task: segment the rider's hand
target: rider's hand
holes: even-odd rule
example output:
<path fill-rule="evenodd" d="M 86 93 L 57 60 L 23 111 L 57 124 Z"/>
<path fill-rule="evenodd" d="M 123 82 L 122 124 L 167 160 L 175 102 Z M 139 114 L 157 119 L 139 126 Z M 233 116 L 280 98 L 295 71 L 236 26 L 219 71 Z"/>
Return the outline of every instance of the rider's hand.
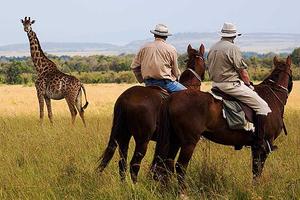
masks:
<path fill-rule="evenodd" d="M 252 85 L 247 86 L 252 90 L 254 90 L 254 86 Z"/>
<path fill-rule="evenodd" d="M 251 82 L 248 84 L 245 83 L 246 86 L 248 87 L 252 90 L 254 90 L 254 87 L 252 82 Z"/>

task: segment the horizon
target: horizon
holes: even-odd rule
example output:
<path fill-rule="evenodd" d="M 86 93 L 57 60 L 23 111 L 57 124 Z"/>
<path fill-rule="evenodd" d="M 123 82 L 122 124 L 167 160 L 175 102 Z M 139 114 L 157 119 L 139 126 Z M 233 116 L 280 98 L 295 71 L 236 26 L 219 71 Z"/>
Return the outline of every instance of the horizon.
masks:
<path fill-rule="evenodd" d="M 145 0 L 111 1 L 104 1 L 90 0 L 86 1 L 76 0 L 68 0 L 64 1 L 54 0 L 47 2 L 42 2 L 34 0 L 21 1 L 13 0 L 3 2 L 3 8 L 0 14 L 1 33 L 0 46 L 12 44 L 27 43 L 27 38 L 19 19 L 29 16 L 37 22 L 33 25 L 33 29 L 37 34 L 41 41 L 46 42 L 107 43 L 117 45 L 123 45 L 138 40 L 143 40 L 151 37 L 150 31 L 158 23 L 166 23 L 172 33 L 181 33 L 188 32 L 207 33 L 218 32 L 225 21 L 232 22 L 236 24 L 239 31 L 243 33 L 279 33 L 300 34 L 300 26 L 295 26 L 300 20 L 300 18 L 297 14 L 300 6 L 300 2 L 293 0 L 275 0 L 271 2 L 262 2 L 258 0 L 242 0 L 237 2 L 233 0 L 223 1 L 212 0 L 208 2 L 202 2 L 195 0 L 189 0 L 182 2 L 178 0 L 168 0 L 164 1 L 154 0 L 150 2 Z"/>
<path fill-rule="evenodd" d="M 132 42 L 139 41 L 150 40 L 154 37 L 150 35 L 149 37 L 145 38 L 138 39 L 130 41 L 127 42 L 129 43 L 119 44 L 105 42 L 81 41 L 66 41 L 68 42 L 60 41 L 43 41 L 42 37 L 41 40 L 39 37 L 40 42 L 44 43 L 48 43 L 67 44 L 71 43 L 82 44 L 106 44 L 118 46 L 124 46 L 131 43 Z M 240 41 L 243 37 L 256 34 L 267 34 L 272 35 L 270 34 L 287 35 L 299 35 L 300 37 L 300 33 L 293 33 L 275 32 L 251 32 L 243 34 L 243 36 L 239 38 Z M 173 37 L 175 34 L 175 36 L 181 34 L 216 34 L 216 37 L 218 37 L 218 32 L 176 32 L 178 33 L 173 33 Z M 27 39 L 26 41 L 19 43 L 13 43 L 1 45 L 0 43 L 0 47 L 2 47 L 14 45 L 20 45 L 29 44 L 29 42 Z M 168 36 L 170 37 L 166 40 L 172 40 L 172 36 Z"/>

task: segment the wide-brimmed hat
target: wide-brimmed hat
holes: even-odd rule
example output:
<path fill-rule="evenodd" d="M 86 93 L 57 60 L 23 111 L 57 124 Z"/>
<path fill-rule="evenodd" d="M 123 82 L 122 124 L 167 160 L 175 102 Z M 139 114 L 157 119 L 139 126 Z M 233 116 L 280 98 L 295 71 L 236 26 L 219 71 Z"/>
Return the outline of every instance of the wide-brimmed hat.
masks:
<path fill-rule="evenodd" d="M 242 34 L 237 32 L 236 26 L 235 25 L 231 23 L 225 22 L 223 25 L 221 32 L 220 33 L 219 32 L 220 36 L 225 37 L 230 37 L 241 36 Z"/>
<path fill-rule="evenodd" d="M 163 36 L 171 36 L 172 34 L 168 32 L 168 27 L 166 25 L 162 24 L 158 24 L 156 25 L 154 30 L 150 30 L 150 32 L 156 35 Z"/>

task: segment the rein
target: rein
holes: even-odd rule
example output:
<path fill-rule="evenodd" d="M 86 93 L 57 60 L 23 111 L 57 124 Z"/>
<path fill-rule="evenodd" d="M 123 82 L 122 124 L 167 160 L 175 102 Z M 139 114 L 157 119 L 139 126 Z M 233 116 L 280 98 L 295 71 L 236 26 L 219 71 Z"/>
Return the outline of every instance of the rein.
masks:
<path fill-rule="evenodd" d="M 282 86 L 275 83 L 276 82 L 270 79 L 267 80 L 275 84 L 280 88 L 276 89 L 277 90 L 280 92 L 285 92 L 288 96 L 288 89 Z M 277 99 L 281 104 L 283 107 L 283 109 L 285 105 L 275 92 L 274 90 L 275 88 L 270 87 L 272 86 L 267 85 L 266 84 L 267 88 L 269 88 L 272 93 Z M 283 118 L 283 110 L 282 113 L 282 115 L 283 129 L 286 136 L 288 134 L 287 131 Z"/>
<path fill-rule="evenodd" d="M 288 89 L 281 85 L 274 83 L 276 82 L 271 79 L 269 79 L 267 80 L 273 83 L 277 85 L 276 86 L 280 87 L 282 89 L 287 93 L 288 93 Z"/>
<path fill-rule="evenodd" d="M 277 99 L 281 104 L 282 106 L 286 106 L 285 105 L 282 101 L 274 91 L 269 85 L 265 85 L 268 87 L 266 88 L 269 88 L 272 93 Z"/>
<path fill-rule="evenodd" d="M 186 69 L 193 73 L 194 76 L 201 82 L 202 82 L 201 77 L 192 69 L 190 68 Z"/>

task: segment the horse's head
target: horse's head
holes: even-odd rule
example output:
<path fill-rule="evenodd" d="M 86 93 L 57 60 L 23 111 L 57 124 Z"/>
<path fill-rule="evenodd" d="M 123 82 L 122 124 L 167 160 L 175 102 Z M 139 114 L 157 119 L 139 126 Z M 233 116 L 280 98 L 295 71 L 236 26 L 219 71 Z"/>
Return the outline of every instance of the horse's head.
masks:
<path fill-rule="evenodd" d="M 293 85 L 292 77 L 291 62 L 291 58 L 289 55 L 285 61 L 280 60 L 275 56 L 273 60 L 275 68 L 274 69 L 271 74 L 266 80 L 268 80 L 275 83 L 276 85 L 285 90 L 289 93 L 291 92 Z"/>
<path fill-rule="evenodd" d="M 205 71 L 206 66 L 205 65 L 204 55 L 205 49 L 203 44 L 202 43 L 199 49 L 200 50 L 193 49 L 191 45 L 189 43 L 187 50 L 188 56 L 187 65 L 187 69 L 191 69 L 195 71 L 201 78 L 202 81 L 204 79 Z"/>

